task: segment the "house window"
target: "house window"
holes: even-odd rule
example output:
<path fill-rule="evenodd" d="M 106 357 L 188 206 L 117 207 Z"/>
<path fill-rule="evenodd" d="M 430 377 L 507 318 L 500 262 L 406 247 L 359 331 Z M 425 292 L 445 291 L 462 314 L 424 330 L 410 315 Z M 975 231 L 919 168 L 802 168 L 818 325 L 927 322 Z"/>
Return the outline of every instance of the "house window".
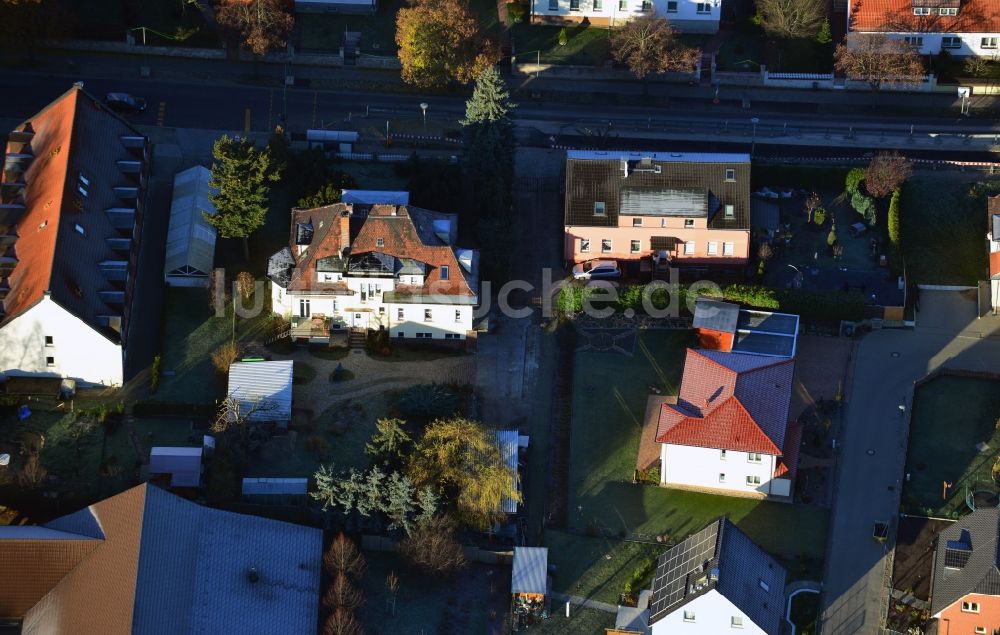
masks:
<path fill-rule="evenodd" d="M 683 620 L 686 622 L 695 622 L 696 616 L 694 611 L 685 610 L 683 614 Z"/>
<path fill-rule="evenodd" d="M 725 169 L 725 180 L 728 182 L 734 182 L 736 179 L 736 174 L 735 169 Z"/>
<path fill-rule="evenodd" d="M 981 48 L 986 49 L 996 49 L 998 46 L 998 37 L 985 37 L 981 39 Z"/>
<path fill-rule="evenodd" d="M 455 322 L 458 323 L 462 322 L 462 314 L 460 310 L 455 310 Z"/>
<path fill-rule="evenodd" d="M 385 307 L 383 306 L 379 306 L 378 308 L 378 312 L 380 315 L 384 315 L 385 313 Z"/>
<path fill-rule="evenodd" d="M 601 244 L 601 249 L 602 253 L 607 253 L 612 251 L 612 241 L 609 239 L 602 239 Z"/>
<path fill-rule="evenodd" d="M 652 4 L 651 0 L 643 0 L 641 6 L 641 11 L 644 12 L 648 12 L 652 11 Z"/>
<path fill-rule="evenodd" d="M 752 487 L 759 486 L 761 481 L 759 476 L 746 476 L 746 485 Z"/>
<path fill-rule="evenodd" d="M 930 15 L 931 9 L 927 7 L 913 7 L 913 14 L 919 16 Z"/>
<path fill-rule="evenodd" d="M 683 254 L 686 255 L 693 255 L 695 252 L 695 244 L 692 240 L 684 243 Z"/>
<path fill-rule="evenodd" d="M 432 321 L 432 310 L 430 309 L 425 309 L 424 312 L 424 322 L 428 322 Z"/>
<path fill-rule="evenodd" d="M 300 317 L 306 318 L 310 317 L 311 313 L 310 306 L 310 299 L 301 299 L 299 304 L 300 306 L 300 311 L 299 313 Z"/>
<path fill-rule="evenodd" d="M 956 49 L 961 48 L 961 38 L 954 36 L 943 36 L 942 39 L 942 49 Z"/>
<path fill-rule="evenodd" d="M 586 238 L 580 238 L 580 253 L 588 253 L 590 250 L 590 240 Z"/>
<path fill-rule="evenodd" d="M 404 318 L 404 309 L 402 308 L 397 308 L 397 320 L 402 321 Z"/>
<path fill-rule="evenodd" d="M 761 463 L 762 459 L 760 453 L 748 453 L 747 458 L 748 458 L 748 462 L 753 463 Z"/>
<path fill-rule="evenodd" d="M 603 11 L 603 0 L 593 0 L 593 10 L 596 11 Z"/>
<path fill-rule="evenodd" d="M 712 9 L 711 3 L 704 2 L 706 3 L 697 3 L 696 8 L 696 12 L 699 14 L 710 14 Z"/>
<path fill-rule="evenodd" d="M 987 631 L 986 632 L 986 627 L 978 626 L 975 629 L 975 633 L 978 635 L 985 635 Z"/>
<path fill-rule="evenodd" d="M 86 236 L 86 232 L 84 228 L 84 227 L 79 224 L 74 224 L 74 228 L 76 232 L 83 236 Z"/>
<path fill-rule="evenodd" d="M 53 340 L 53 336 L 45 336 L 44 338 L 45 346 L 47 347 L 51 347 L 54 345 Z"/>
<path fill-rule="evenodd" d="M 958 12 L 958 8 L 954 7 L 948 8 L 939 8 L 939 16 L 956 16 Z"/>
<path fill-rule="evenodd" d="M 684 227 L 687 228 L 693 228 L 695 223 L 693 219 L 684 219 Z"/>
<path fill-rule="evenodd" d="M 762 578 L 760 579 L 759 580 L 759 585 L 765 592 L 769 592 L 769 586 Z"/>
<path fill-rule="evenodd" d="M 447 333 L 444 335 L 444 339 L 460 339 L 460 335 L 456 333 Z"/>
<path fill-rule="evenodd" d="M 731 628 L 743 628 L 743 616 L 731 616 Z"/>
<path fill-rule="evenodd" d="M 708 255 L 712 256 L 717 255 L 718 251 L 718 242 L 708 242 Z"/>
<path fill-rule="evenodd" d="M 552 11 L 558 11 L 558 0 L 549 0 L 548 10 Z"/>
<path fill-rule="evenodd" d="M 449 280 L 450 272 L 449 266 L 443 264 L 440 268 L 440 280 Z"/>
<path fill-rule="evenodd" d="M 630 249 L 631 253 L 639 253 L 641 246 L 641 241 L 637 240 L 632 240 L 630 245 Z"/>
<path fill-rule="evenodd" d="M 376 239 L 376 243 L 377 247 L 384 247 L 385 243 L 384 242 L 384 238 L 380 237 Z"/>
<path fill-rule="evenodd" d="M 676 0 L 668 0 L 666 10 L 669 13 L 676 13 L 678 10 L 678 4 Z"/>
<path fill-rule="evenodd" d="M 724 208 L 724 214 L 725 218 L 733 218 L 735 214 L 735 209 L 733 204 L 726 204 Z"/>
<path fill-rule="evenodd" d="M 580 6 L 580 0 L 570 0 L 570 10 L 573 11 L 578 11 Z"/>
<path fill-rule="evenodd" d="M 723 256 L 734 256 L 734 243 L 730 242 L 723 242 Z"/>
<path fill-rule="evenodd" d="M 643 222 L 643 218 L 636 217 L 632 219 L 632 223 L 633 227 L 642 227 Z"/>
<path fill-rule="evenodd" d="M 725 473 L 719 473 L 719 481 L 720 483 L 724 483 L 726 479 L 726 477 Z"/>
<path fill-rule="evenodd" d="M 405 337 L 405 333 L 403 332 L 397 332 L 397 338 L 403 338 Z"/>
<path fill-rule="evenodd" d="M 903 38 L 906 44 L 914 48 L 919 48 L 923 46 L 923 36 L 906 36 Z"/>
<path fill-rule="evenodd" d="M 47 356 L 46 359 L 46 366 L 51 367 L 55 365 L 55 361 L 53 356 Z"/>
<path fill-rule="evenodd" d="M 964 612 L 968 612 L 979 613 L 980 609 L 978 602 L 964 602 L 963 600 L 961 610 Z"/>
<path fill-rule="evenodd" d="M 668 225 L 667 220 L 666 218 L 662 218 L 661 221 L 661 227 L 667 227 Z"/>
<path fill-rule="evenodd" d="M 601 201 L 596 201 L 594 204 L 594 216 L 606 216 L 606 206 L 605 202 Z"/>
<path fill-rule="evenodd" d="M 626 11 L 628 7 L 628 3 L 627 0 L 619 0 L 618 6 L 618 10 L 621 11 Z"/>

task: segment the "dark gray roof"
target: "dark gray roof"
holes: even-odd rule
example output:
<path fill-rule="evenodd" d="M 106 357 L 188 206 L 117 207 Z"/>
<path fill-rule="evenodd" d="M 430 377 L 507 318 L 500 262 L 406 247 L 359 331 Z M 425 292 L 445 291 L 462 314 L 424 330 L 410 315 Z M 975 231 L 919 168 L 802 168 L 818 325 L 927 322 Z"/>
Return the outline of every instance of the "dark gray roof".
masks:
<path fill-rule="evenodd" d="M 290 282 L 292 273 L 295 263 L 294 258 L 289 247 L 284 247 L 269 258 L 267 269 L 267 277 L 282 288 L 287 288 Z"/>
<path fill-rule="evenodd" d="M 779 229 L 780 215 L 778 205 L 765 199 L 755 197 L 750 200 L 750 227 L 773 231 Z"/>
<path fill-rule="evenodd" d="M 931 615 L 935 616 L 968 593 L 979 593 L 989 595 L 1000 595 L 1000 571 L 998 567 L 998 536 L 1000 532 L 1000 508 L 984 508 L 966 516 L 939 534 L 935 551 L 931 592 Z"/>
<path fill-rule="evenodd" d="M 786 573 L 783 567 L 725 518 L 721 518 L 668 550 L 659 560 L 653 582 L 649 624 L 653 624 L 661 618 L 714 589 L 730 601 L 763 631 L 769 633 L 779 632 L 783 606 Z"/>
<path fill-rule="evenodd" d="M 740 309 L 739 305 L 701 297 L 697 299 L 692 326 L 696 328 L 704 328 L 723 332 L 732 333 L 736 330 Z"/>

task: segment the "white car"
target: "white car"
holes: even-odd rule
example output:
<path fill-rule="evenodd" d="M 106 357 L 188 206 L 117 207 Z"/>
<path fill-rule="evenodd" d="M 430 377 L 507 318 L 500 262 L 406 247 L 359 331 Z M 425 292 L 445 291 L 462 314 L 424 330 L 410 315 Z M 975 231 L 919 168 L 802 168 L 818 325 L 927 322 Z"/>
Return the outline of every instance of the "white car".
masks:
<path fill-rule="evenodd" d="M 572 274 L 574 278 L 579 280 L 594 279 L 616 279 L 621 277 L 621 272 L 616 261 L 612 260 L 593 260 L 580 263 L 575 265 L 572 270 Z"/>

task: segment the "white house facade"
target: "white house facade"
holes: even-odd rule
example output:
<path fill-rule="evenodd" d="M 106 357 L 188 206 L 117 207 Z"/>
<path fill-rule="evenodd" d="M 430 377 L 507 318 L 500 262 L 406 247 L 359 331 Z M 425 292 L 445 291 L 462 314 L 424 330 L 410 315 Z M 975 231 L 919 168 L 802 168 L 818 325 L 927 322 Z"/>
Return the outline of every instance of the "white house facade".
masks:
<path fill-rule="evenodd" d="M 312 210 L 293 210 L 292 244 L 270 258 L 268 273 L 271 283 L 272 311 L 292 321 L 292 338 L 324 341 L 339 329 L 384 330 L 394 339 L 464 340 L 473 327 L 474 310 L 478 302 L 478 251 L 454 247 L 453 242 L 457 233 L 457 216 L 400 205 L 359 205 L 342 203 Z"/>
<path fill-rule="evenodd" d="M 692 0 L 532 0 L 531 11 L 532 22 L 555 24 L 587 22 L 599 26 L 612 26 L 619 25 L 635 17 L 651 14 L 668 19 L 675 28 L 686 33 L 714 34 L 718 31 L 721 12 L 721 3 L 709 0 L 703 2 Z"/>
<path fill-rule="evenodd" d="M 787 478 L 775 477 L 781 458 L 774 455 L 663 443 L 661 447 L 661 484 L 668 487 L 687 488 L 702 490 L 723 490 L 729 494 L 739 496 L 789 496 L 791 492 L 791 481 Z"/>
<path fill-rule="evenodd" d="M 847 28 L 852 33 L 878 33 L 906 42 L 922 55 L 936 55 L 944 51 L 956 57 L 976 57 L 996 58 L 1000 51 L 1000 12 L 994 0 L 883 0 L 879 3 L 865 0 L 851 0 L 848 4 Z"/>
<path fill-rule="evenodd" d="M 676 610 L 667 614 L 661 619 L 653 623 L 651 631 L 652 635 L 719 635 L 727 633 L 738 633 L 742 635 L 771 635 L 758 626 L 734 604 L 714 588 Z"/>
<path fill-rule="evenodd" d="M 0 328 L 0 367 L 7 376 L 45 376 L 70 378 L 82 383 L 118 386 L 123 383 L 122 349 L 120 343 L 113 341 L 58 304 L 46 294 L 39 302 Z"/>

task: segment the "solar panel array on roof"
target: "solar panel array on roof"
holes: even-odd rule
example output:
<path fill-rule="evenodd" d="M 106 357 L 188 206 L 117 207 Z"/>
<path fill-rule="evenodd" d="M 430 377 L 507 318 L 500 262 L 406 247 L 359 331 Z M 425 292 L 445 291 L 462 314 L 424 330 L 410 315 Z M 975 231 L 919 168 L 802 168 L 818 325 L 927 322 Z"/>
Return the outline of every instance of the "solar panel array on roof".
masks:
<path fill-rule="evenodd" d="M 971 555 L 971 551 L 964 549 L 954 549 L 949 547 L 945 549 L 944 566 L 950 568 L 956 568 L 960 569 L 965 567 Z"/>
<path fill-rule="evenodd" d="M 731 333 L 735 331 L 740 313 L 739 305 L 705 298 L 698 298 L 696 304 L 692 326 L 696 328 L 704 328 L 722 332 Z"/>
<path fill-rule="evenodd" d="M 711 571 L 717 556 L 720 528 L 723 521 L 720 520 L 697 532 L 666 552 L 659 560 L 652 584 L 653 595 L 650 604 L 650 624 L 671 611 L 682 600 L 689 599 L 709 589 L 714 583 Z"/>

